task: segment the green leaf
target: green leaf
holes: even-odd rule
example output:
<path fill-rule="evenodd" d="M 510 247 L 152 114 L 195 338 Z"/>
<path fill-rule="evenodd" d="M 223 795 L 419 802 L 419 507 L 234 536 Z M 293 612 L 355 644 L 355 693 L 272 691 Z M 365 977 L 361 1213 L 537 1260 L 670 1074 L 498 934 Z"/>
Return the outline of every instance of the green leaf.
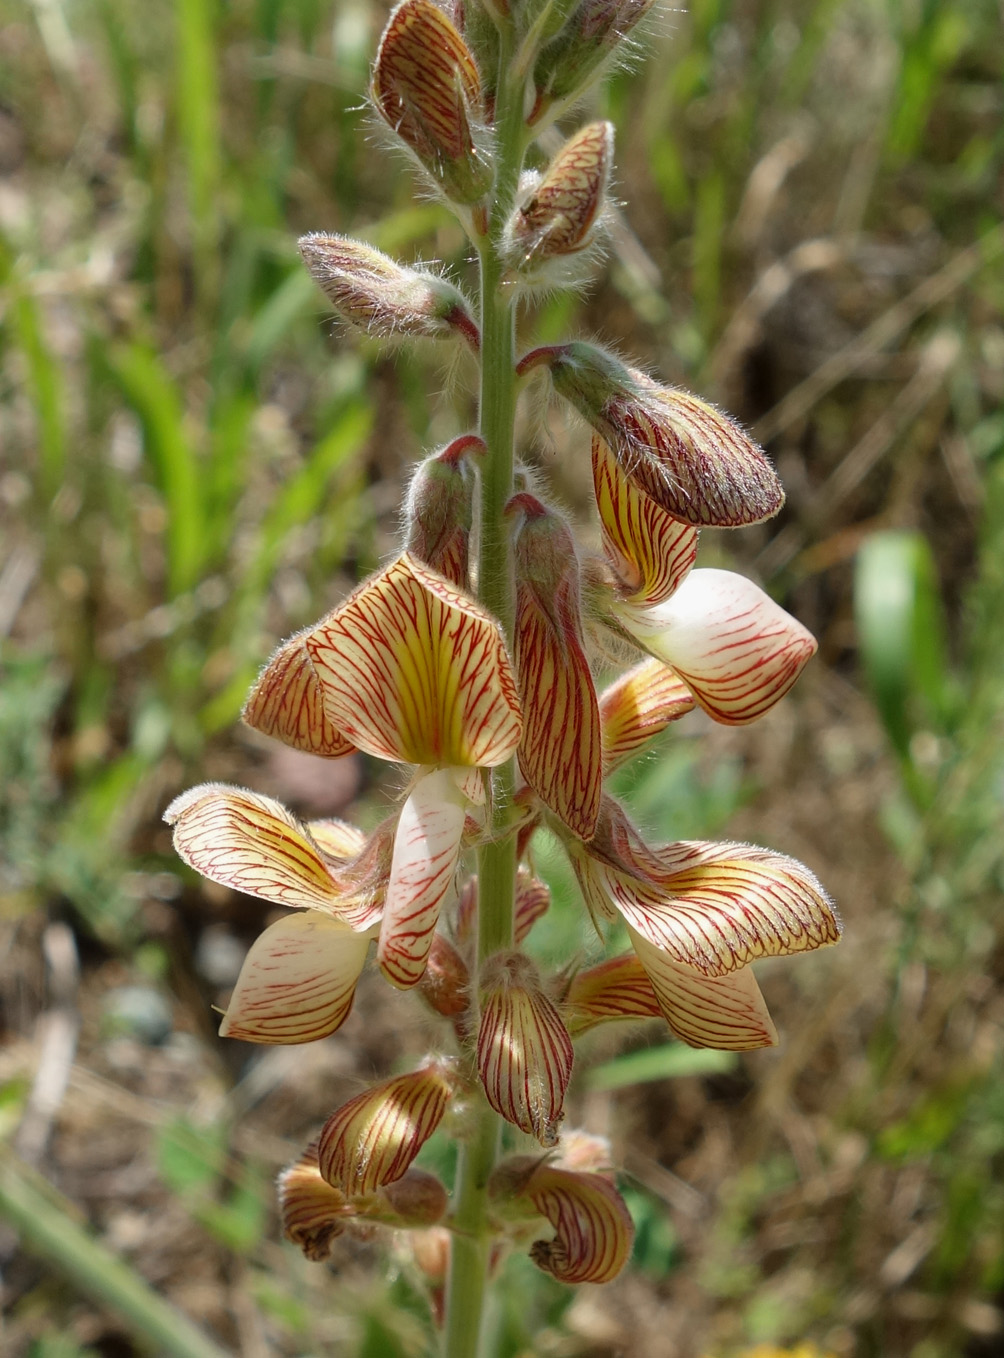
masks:
<path fill-rule="evenodd" d="M 706 1049 L 695 1049 L 680 1043 L 671 1043 L 626 1054 L 593 1068 L 585 1079 L 588 1087 L 594 1090 L 612 1090 L 636 1084 L 689 1076 L 701 1076 L 732 1073 L 739 1063 L 735 1053 Z"/>

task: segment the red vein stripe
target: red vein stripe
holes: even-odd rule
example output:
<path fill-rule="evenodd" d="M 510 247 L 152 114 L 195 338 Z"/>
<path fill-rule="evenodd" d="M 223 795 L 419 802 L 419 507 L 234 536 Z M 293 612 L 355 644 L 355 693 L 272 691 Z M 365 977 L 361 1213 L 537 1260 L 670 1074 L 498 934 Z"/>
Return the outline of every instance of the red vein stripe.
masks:
<path fill-rule="evenodd" d="M 573 1036 L 577 1036 L 600 1023 L 613 1020 L 638 1019 L 658 1016 L 664 1012 L 646 972 L 635 953 L 626 953 L 576 973 L 564 997 L 561 1008 L 566 1025 Z"/>
<path fill-rule="evenodd" d="M 325 1182 L 318 1169 L 316 1141 L 310 1145 L 298 1160 L 284 1169 L 278 1176 L 277 1185 L 279 1212 L 285 1237 L 301 1248 L 308 1259 L 318 1261 L 328 1258 L 333 1240 L 344 1231 L 344 1220 L 355 1215 L 355 1207 L 347 1202 L 343 1194 Z"/>
<path fill-rule="evenodd" d="M 328 716 L 358 746 L 377 757 L 411 763 L 444 766 L 494 766 L 509 757 L 520 739 L 521 721 L 512 669 L 497 621 L 448 582 L 407 553 L 368 581 L 304 639 L 320 677 Z"/>
<path fill-rule="evenodd" d="M 667 666 L 660 661 L 652 659 L 643 662 L 625 674 L 600 695 L 599 702 L 605 773 L 609 774 L 628 760 L 671 723 L 695 708 L 697 702 L 687 685 Z"/>
<path fill-rule="evenodd" d="M 513 242 L 526 259 L 546 259 L 580 251 L 589 245 L 593 228 L 604 203 L 613 152 L 613 126 L 607 122 L 594 122 L 583 127 L 562 146 L 548 167 L 542 180 L 525 203 L 517 211 L 513 228 Z"/>
<path fill-rule="evenodd" d="M 353 1098 L 327 1120 L 318 1141 L 319 1168 L 324 1180 L 350 1197 L 365 1197 L 375 1192 L 381 1185 L 400 1179 L 443 1117 L 451 1092 L 451 1085 L 437 1066 L 429 1067 L 387 1080 Z"/>
<path fill-rule="evenodd" d="M 681 584 L 697 559 L 698 529 L 673 517 L 628 478 L 604 440 L 594 434 L 592 442 L 592 457 L 594 492 L 602 530 L 604 547 L 610 564 L 622 583 L 627 601 L 640 606 L 654 605 L 668 599 Z"/>
<path fill-rule="evenodd" d="M 355 747 L 336 728 L 325 712 L 321 685 L 304 645 L 304 632 L 284 643 L 269 660 L 252 689 L 242 713 L 242 719 L 249 726 L 298 750 L 325 757 L 340 757 L 352 752 Z"/>
<path fill-rule="evenodd" d="M 477 1047 L 478 1070 L 489 1104 L 505 1119 L 536 1138 L 545 1146 L 555 1146 L 563 1113 L 563 1102 L 574 1059 L 573 1045 L 556 1008 L 540 988 L 532 962 L 515 952 L 499 965 L 494 982 L 481 992 L 482 1008 Z"/>
<path fill-rule="evenodd" d="M 549 887 L 534 877 L 526 867 L 521 865 L 518 869 L 516 887 L 514 911 L 514 942 L 518 946 L 524 941 L 533 925 L 548 911 L 551 899 Z"/>
<path fill-rule="evenodd" d="M 629 1258 L 633 1241 L 634 1227 L 627 1209 L 615 1187 L 600 1175 L 579 1173 L 544 1164 L 531 1177 L 527 1192 L 535 1207 L 551 1224 L 556 1233 L 552 1241 L 536 1241 L 531 1249 L 531 1258 L 540 1268 L 567 1283 L 605 1283 L 616 1277 Z"/>

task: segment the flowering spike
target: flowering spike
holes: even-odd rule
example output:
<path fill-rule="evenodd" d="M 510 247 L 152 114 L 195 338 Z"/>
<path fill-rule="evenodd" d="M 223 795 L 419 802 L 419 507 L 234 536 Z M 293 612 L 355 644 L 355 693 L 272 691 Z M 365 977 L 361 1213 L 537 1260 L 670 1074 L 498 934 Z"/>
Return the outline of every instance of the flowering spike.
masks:
<path fill-rule="evenodd" d="M 666 953 L 629 926 L 629 933 L 640 963 L 645 969 L 662 1013 L 675 1035 L 690 1046 L 739 1051 L 752 1050 L 776 1045 L 779 1040 L 751 967 L 746 967 L 723 976 L 708 976 L 672 960 Z"/>
<path fill-rule="evenodd" d="M 461 589 L 469 588 L 469 539 L 473 516 L 473 475 L 465 454 L 484 452 L 485 444 L 478 436 L 469 434 L 456 439 L 444 449 L 426 459 L 416 470 L 410 486 L 405 511 L 408 552 Z"/>
<path fill-rule="evenodd" d="M 818 647 L 810 632 L 747 578 L 736 573 L 715 569 L 694 569 L 670 599 L 645 611 L 624 607 L 618 615 L 634 638 L 651 654 L 673 668 L 712 718 L 724 724 L 747 724 L 759 718 L 786 694 Z"/>
<path fill-rule="evenodd" d="M 175 799 L 164 813 L 164 820 L 173 826 L 175 848 L 184 861 L 211 880 L 238 891 L 278 904 L 338 913 L 341 893 L 308 831 L 285 807 L 270 798 L 242 789 L 209 783 L 192 789 Z"/>
<path fill-rule="evenodd" d="M 517 592 L 516 657 L 524 730 L 518 758 L 524 777 L 543 802 L 580 838 L 590 838 L 596 823 L 602 789 L 602 748 L 598 704 L 581 632 L 578 567 L 573 537 L 560 518 L 527 492 L 512 498 L 509 509 L 522 511 L 523 521 L 515 542 Z"/>
<path fill-rule="evenodd" d="M 735 527 L 759 522 L 775 515 L 785 501 L 780 482 L 763 453 L 735 422 L 709 404 L 682 390 L 665 387 L 596 346 L 581 341 L 533 350 L 522 359 L 517 370 L 523 374 L 542 364 L 548 367 L 555 390 L 570 402 L 610 447 L 623 473 L 669 515 L 695 526 Z"/>
<path fill-rule="evenodd" d="M 599 704 L 602 732 L 605 773 L 610 773 L 624 763 L 668 725 L 694 709 L 695 700 L 687 685 L 658 660 L 647 660 L 626 673 L 600 695 Z"/>
<path fill-rule="evenodd" d="M 521 736 L 521 719 L 512 670 L 498 622 L 471 599 L 407 552 L 356 590 L 348 600 L 305 636 L 304 642 L 321 682 L 326 712 L 335 725 L 366 752 L 385 759 L 430 766 L 493 766 L 504 762 L 514 751 Z"/>
<path fill-rule="evenodd" d="M 480 1025 L 477 1046 L 478 1069 L 488 1102 L 502 1116 L 547 1146 L 555 1146 L 563 1113 L 563 1102 L 574 1059 L 572 1043 L 556 1008 L 541 989 L 533 963 L 521 953 L 500 954 L 483 969 Z"/>
<path fill-rule="evenodd" d="M 299 250 L 308 270 L 336 310 L 347 321 L 382 339 L 405 337 L 445 339 L 463 336 L 476 352 L 480 343 L 479 330 L 464 295 L 452 283 L 426 270 L 407 267 L 365 243 L 340 235 L 313 232 L 299 239 Z"/>
<path fill-rule="evenodd" d="M 354 931 L 345 922 L 312 912 L 294 914 L 272 924 L 259 936 L 247 954 L 219 1031 L 221 1036 L 259 1043 L 293 1045 L 321 1039 L 336 1031 L 347 1018 L 369 946 L 369 937 Z"/>
<path fill-rule="evenodd" d="M 563 998 L 562 1012 L 570 1034 L 576 1036 L 605 1021 L 620 1019 L 637 1019 L 658 1016 L 663 1011 L 645 970 L 635 953 L 627 953 L 607 960 L 595 966 L 576 972 Z"/>
<path fill-rule="evenodd" d="M 579 0 L 572 10 L 562 29 L 543 48 L 536 62 L 533 74 L 535 101 L 529 122 L 536 123 L 552 105 L 578 98 L 607 59 L 652 6 L 654 0 Z"/>
<path fill-rule="evenodd" d="M 465 822 L 466 801 L 449 771 L 437 770 L 421 777 L 406 801 L 399 818 L 378 946 L 378 959 L 385 977 L 394 985 L 405 989 L 419 983 L 425 968 L 440 911 L 453 889 Z"/>
<path fill-rule="evenodd" d="M 607 445 L 595 434 L 592 441 L 593 482 L 606 555 L 621 584 L 625 600 L 633 605 L 650 606 L 668 599 L 680 586 L 697 559 L 698 531 L 670 515 L 625 476 Z"/>
<path fill-rule="evenodd" d="M 340 1191 L 325 1182 L 318 1168 L 317 1145 L 313 1142 L 298 1160 L 284 1169 L 278 1176 L 277 1184 L 280 1216 L 285 1237 L 301 1248 L 308 1259 L 318 1261 L 328 1258 L 332 1241 L 343 1232 L 345 1220 L 355 1215 L 355 1209 Z"/>
<path fill-rule="evenodd" d="M 477 147 L 470 122 L 481 110 L 481 84 L 478 69 L 464 40 L 445 13 L 429 0 L 403 0 L 390 16 L 377 53 L 372 82 L 372 97 L 383 117 L 452 201 L 469 205 L 481 200 L 493 182 L 493 168 Z"/>
<path fill-rule="evenodd" d="M 325 713 L 321 686 L 304 644 L 304 634 L 299 634 L 282 645 L 269 660 L 255 684 L 243 708 L 242 719 L 247 725 L 296 749 L 311 754 L 334 758 L 351 753 L 355 748 L 336 728 Z"/>
<path fill-rule="evenodd" d="M 571 137 L 558 152 L 543 176 L 516 210 L 506 227 L 506 247 L 515 267 L 523 274 L 550 261 L 581 253 L 593 243 L 596 226 L 604 206 L 613 152 L 613 126 L 607 122 L 596 122 L 587 125 Z"/>
<path fill-rule="evenodd" d="M 367 1197 L 377 1189 L 402 1177 L 421 1148 L 440 1124 L 453 1088 L 443 1065 L 434 1062 L 419 1070 L 386 1080 L 350 1100 L 332 1115 L 325 1124 L 318 1141 L 319 1170 L 326 1182 L 350 1197 Z"/>

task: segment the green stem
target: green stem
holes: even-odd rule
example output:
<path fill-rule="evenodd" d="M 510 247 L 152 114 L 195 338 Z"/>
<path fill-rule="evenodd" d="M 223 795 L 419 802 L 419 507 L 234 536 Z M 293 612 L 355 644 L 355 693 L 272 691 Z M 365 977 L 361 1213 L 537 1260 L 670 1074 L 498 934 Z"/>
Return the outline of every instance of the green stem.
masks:
<path fill-rule="evenodd" d="M 479 431 L 488 448 L 481 465 L 478 588 L 479 600 L 501 623 L 511 650 L 515 623 L 515 586 L 509 530 L 504 510 L 513 492 L 514 430 L 516 400 L 514 302 L 503 282 L 502 229 L 514 205 L 524 150 L 523 81 L 510 79 L 513 42 L 511 33 L 503 33 L 496 117 L 497 173 L 488 233 L 480 244 L 482 361 Z M 447 1358 L 477 1358 L 491 1245 L 487 1209 L 487 1184 L 499 1153 L 501 1121 L 482 1097 L 473 1136 L 461 1148 L 456 1181 L 454 1229 L 448 1285 L 444 1351 Z M 495 952 L 512 947 L 516 868 L 516 840 L 504 822 L 515 792 L 515 758 L 494 771 L 490 827 L 495 835 L 478 850 L 479 965 Z M 472 975 L 472 989 L 477 993 L 477 977 Z"/>

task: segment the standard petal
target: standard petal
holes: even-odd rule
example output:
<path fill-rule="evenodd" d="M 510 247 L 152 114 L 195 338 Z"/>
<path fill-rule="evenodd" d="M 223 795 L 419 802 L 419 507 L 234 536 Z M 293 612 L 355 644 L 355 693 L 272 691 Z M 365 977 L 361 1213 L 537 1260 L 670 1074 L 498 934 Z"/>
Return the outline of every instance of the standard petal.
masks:
<path fill-rule="evenodd" d="M 228 887 L 277 904 L 337 913 L 340 902 L 340 892 L 306 827 L 279 803 L 248 790 L 208 783 L 182 794 L 167 808 L 164 819 L 173 826 L 175 848 L 183 860 L 208 879 Z"/>
<path fill-rule="evenodd" d="M 501 1116 L 549 1147 L 556 1144 L 563 1115 L 563 1102 L 574 1058 L 571 1040 L 555 1006 L 542 990 L 533 963 L 520 953 L 493 958 L 485 967 L 477 1048 L 478 1069 L 488 1102 Z"/>
<path fill-rule="evenodd" d="M 831 902 L 813 874 L 799 862 L 781 854 L 747 845 L 683 842 L 653 852 L 663 866 L 659 878 L 644 881 L 599 864 L 595 869 L 604 876 L 607 890 L 630 927 L 677 962 L 713 977 L 736 971 L 759 957 L 786 955 L 812 950 L 838 941 L 842 929 Z"/>
<path fill-rule="evenodd" d="M 698 536 L 696 528 L 673 517 L 627 478 L 607 444 L 595 434 L 592 441 L 593 482 L 606 554 L 623 587 L 627 601 L 640 606 L 656 605 L 669 598 L 680 586 L 696 560 Z"/>
<path fill-rule="evenodd" d="M 493 766 L 504 762 L 517 748 L 521 733 L 521 719 L 512 668 L 498 623 L 468 596 L 405 552 L 399 559 L 358 588 L 345 603 L 305 636 L 304 642 L 323 687 L 325 709 L 335 726 L 367 753 L 389 760 L 432 766 Z"/>
<path fill-rule="evenodd" d="M 673 961 L 639 934 L 629 928 L 640 966 L 644 967 L 664 1017 L 675 1035 L 690 1046 L 737 1051 L 752 1050 L 777 1045 L 777 1034 L 751 968 L 747 967 L 724 976 L 709 977 Z"/>
<path fill-rule="evenodd" d="M 600 695 L 599 706 L 602 731 L 605 772 L 609 774 L 632 757 L 652 738 L 696 706 L 695 698 L 685 683 L 662 662 L 653 659 L 644 662 L 624 675 Z"/>
<path fill-rule="evenodd" d="M 324 1180 L 350 1197 L 366 1197 L 382 1186 L 402 1177 L 429 1136 L 436 1130 L 446 1109 L 453 1088 L 444 1068 L 434 1063 L 419 1070 L 380 1083 L 346 1103 L 327 1120 L 318 1142 L 319 1168 Z"/>
<path fill-rule="evenodd" d="M 311 912 L 291 915 L 271 925 L 257 939 L 247 954 L 219 1031 L 222 1036 L 266 1044 L 297 1044 L 317 1040 L 331 1034 L 342 1024 L 350 1011 L 356 986 L 366 958 L 369 940 L 341 921 Z"/>
<path fill-rule="evenodd" d="M 737 573 L 714 569 L 694 569 L 670 600 L 648 610 L 625 607 L 620 614 L 625 626 L 651 654 L 671 666 L 690 688 L 700 705 L 717 721 L 727 724 L 744 724 L 756 720 L 786 694 L 817 647 L 812 634 L 753 583 Z"/>
<path fill-rule="evenodd" d="M 282 645 L 267 663 L 252 690 L 243 709 L 242 718 L 247 725 L 300 751 L 326 757 L 340 757 L 352 752 L 355 747 L 335 727 L 325 712 L 321 684 L 304 645 L 304 634 L 299 634 Z"/>
<path fill-rule="evenodd" d="M 277 1187 L 280 1216 L 285 1237 L 302 1249 L 308 1259 L 318 1261 L 328 1257 L 333 1239 L 343 1232 L 345 1220 L 355 1215 L 355 1210 L 342 1193 L 325 1182 L 318 1169 L 317 1146 L 313 1142 L 298 1160 L 282 1171 L 278 1176 Z"/>
<path fill-rule="evenodd" d="M 530 1250 L 531 1258 L 540 1268 L 566 1283 L 605 1283 L 616 1277 L 628 1260 L 633 1242 L 634 1228 L 629 1212 L 616 1188 L 604 1176 L 562 1169 L 544 1163 L 531 1176 L 526 1192 L 538 1212 L 547 1218 L 555 1230 L 555 1237 L 549 1241 L 537 1241 Z"/>
<path fill-rule="evenodd" d="M 377 957 L 384 974 L 396 987 L 409 988 L 422 979 L 440 911 L 454 891 L 456 870 L 465 823 L 466 803 L 449 770 L 437 770 L 419 779 L 400 813 L 381 925 Z"/>
<path fill-rule="evenodd" d="M 560 1007 L 568 1030 L 575 1037 L 602 1022 L 623 1019 L 639 1019 L 657 1016 L 664 1012 L 646 972 L 635 953 L 626 953 L 575 973 Z"/>

